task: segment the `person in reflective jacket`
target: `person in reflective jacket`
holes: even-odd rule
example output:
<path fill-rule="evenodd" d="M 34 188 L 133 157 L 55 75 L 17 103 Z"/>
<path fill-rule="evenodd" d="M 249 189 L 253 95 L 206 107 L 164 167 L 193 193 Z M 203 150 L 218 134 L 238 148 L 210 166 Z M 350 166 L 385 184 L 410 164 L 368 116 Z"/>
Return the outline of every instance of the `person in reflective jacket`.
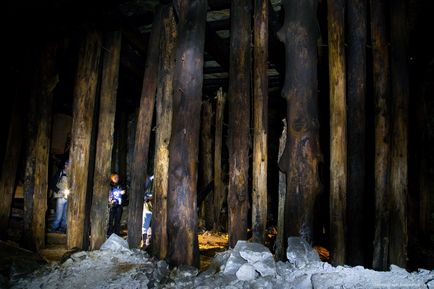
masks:
<path fill-rule="evenodd" d="M 109 219 L 107 235 L 109 236 L 113 233 L 120 235 L 120 223 L 122 215 L 123 195 L 125 194 L 125 190 L 121 186 L 119 183 L 119 176 L 116 172 L 111 175 L 110 189 L 109 196 L 109 209 L 110 207 L 109 215 Z"/>

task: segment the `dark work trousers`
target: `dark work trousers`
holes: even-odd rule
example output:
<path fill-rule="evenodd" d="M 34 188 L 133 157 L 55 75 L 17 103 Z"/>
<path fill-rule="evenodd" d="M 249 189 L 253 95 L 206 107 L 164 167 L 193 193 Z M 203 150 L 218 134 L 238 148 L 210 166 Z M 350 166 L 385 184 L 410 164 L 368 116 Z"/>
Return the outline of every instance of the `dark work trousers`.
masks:
<path fill-rule="evenodd" d="M 109 236 L 113 233 L 120 235 L 120 225 L 122 213 L 123 209 L 121 205 L 114 205 L 110 208 L 109 215 L 109 219 L 108 230 L 107 235 Z"/>

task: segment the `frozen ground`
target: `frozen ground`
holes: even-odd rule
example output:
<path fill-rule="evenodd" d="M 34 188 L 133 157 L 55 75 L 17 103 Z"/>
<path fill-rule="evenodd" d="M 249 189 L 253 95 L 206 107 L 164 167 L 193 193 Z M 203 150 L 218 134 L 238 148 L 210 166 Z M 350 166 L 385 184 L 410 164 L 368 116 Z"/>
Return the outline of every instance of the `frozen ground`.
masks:
<path fill-rule="evenodd" d="M 392 265 L 389 272 L 378 272 L 360 267 L 334 267 L 329 264 L 320 261 L 316 252 L 299 238 L 290 238 L 287 252 L 288 262 L 275 262 L 271 253 L 267 248 L 259 244 L 240 241 L 235 248 L 216 255 L 208 269 L 201 273 L 195 268 L 184 266 L 170 270 L 166 263 L 149 257 L 143 250 L 129 250 L 126 241 L 116 235 L 112 235 L 103 246 L 101 250 L 89 252 L 77 252 L 61 264 L 46 265 L 27 275 L 12 276 L 10 283 L 11 288 L 63 288 L 67 289 L 104 288 L 197 288 L 205 289 L 226 288 L 234 289 L 239 288 L 313 288 L 317 289 L 352 288 L 425 288 L 434 289 L 434 271 L 420 269 L 416 272 L 410 273 L 403 269 Z"/>

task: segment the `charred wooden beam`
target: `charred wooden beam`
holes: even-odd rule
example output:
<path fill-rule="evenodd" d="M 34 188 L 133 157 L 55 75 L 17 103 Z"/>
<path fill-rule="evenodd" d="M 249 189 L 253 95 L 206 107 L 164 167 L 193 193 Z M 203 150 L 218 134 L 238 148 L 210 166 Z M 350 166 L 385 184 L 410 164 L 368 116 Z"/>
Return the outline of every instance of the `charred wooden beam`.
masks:
<path fill-rule="evenodd" d="M 365 198 L 365 166 L 366 134 L 365 117 L 366 87 L 366 56 L 367 28 L 367 5 L 366 0 L 346 1 L 347 9 L 347 23 L 348 31 L 346 35 L 348 44 L 347 53 L 347 104 L 348 114 L 347 125 L 348 147 L 348 173 L 347 206 L 347 263 L 353 266 L 364 264 L 364 217 L 365 211 L 363 206 Z"/>
<path fill-rule="evenodd" d="M 68 198 L 68 211 L 67 215 L 68 221 L 67 247 L 70 249 L 75 248 L 83 248 L 84 238 L 89 237 L 84 233 L 85 219 L 86 197 L 88 182 L 90 151 L 91 140 L 94 115 L 94 108 L 96 96 L 100 56 L 102 44 L 102 37 L 100 33 L 96 31 L 88 32 L 80 50 L 79 54 L 77 71 L 74 90 L 73 115 L 73 119 L 71 133 L 70 166 L 69 181 L 71 193 Z"/>
<path fill-rule="evenodd" d="M 390 110 L 389 106 L 390 100 L 390 68 L 388 44 L 388 31 L 386 19 L 386 5 L 387 1 L 383 0 L 371 1 L 371 34 L 373 62 L 373 89 L 375 101 L 375 230 L 373 260 L 373 268 L 377 270 L 387 270 L 388 266 L 390 234 L 390 209 L 389 205 L 390 199 L 389 185 L 390 161 Z"/>
<path fill-rule="evenodd" d="M 346 77 L 345 64 L 344 31 L 344 26 L 345 0 L 328 0 L 328 24 L 329 68 L 330 106 L 330 233 L 331 257 L 334 265 L 343 265 L 345 261 L 346 212 L 347 176 L 347 138 L 346 131 L 347 127 L 346 98 L 346 92 L 345 81 Z"/>
<path fill-rule="evenodd" d="M 214 230 L 219 231 L 222 227 L 221 220 L 220 216 L 223 205 L 227 198 L 225 191 L 223 182 L 222 159 L 223 130 L 224 114 L 226 98 L 226 94 L 224 93 L 222 88 L 220 87 L 217 92 L 216 101 L 215 123 L 214 140 L 214 189 L 213 202 L 214 206 L 212 210 L 213 214 L 213 223 L 212 225 Z"/>
<path fill-rule="evenodd" d="M 168 212 L 167 201 L 169 162 L 169 144 L 172 127 L 173 101 L 173 83 L 175 64 L 176 42 L 177 30 L 172 6 L 165 5 L 162 11 L 162 24 L 160 44 L 159 84 L 157 89 L 156 104 L 156 123 L 157 129 L 156 133 L 154 167 L 154 200 L 152 230 L 152 254 L 162 260 L 166 258 L 168 249 L 167 226 L 167 218 Z"/>
<path fill-rule="evenodd" d="M 142 239 L 143 205 L 143 193 L 145 190 L 145 180 L 147 172 L 149 146 L 151 130 L 158 76 L 159 50 L 159 44 L 161 24 L 161 6 L 159 6 L 152 27 L 149 44 L 147 52 L 146 65 L 141 96 L 139 112 L 137 118 L 137 124 L 134 151 L 134 158 L 131 170 L 131 185 L 128 215 L 128 240 L 130 247 L 135 248 L 139 247 Z"/>
<path fill-rule="evenodd" d="M 205 29 L 207 0 L 188 0 L 180 2 L 178 29 L 178 40 L 176 54 L 177 61 L 175 71 L 173 101 L 173 113 L 172 130 L 169 149 L 170 155 L 169 165 L 168 214 L 167 230 L 169 243 L 168 258 L 169 263 L 173 265 L 185 264 L 199 266 L 199 252 L 197 236 L 197 198 L 196 194 L 197 188 L 197 167 L 199 143 L 200 117 L 200 108 L 202 97 L 203 71 L 203 53 L 205 38 Z"/>
<path fill-rule="evenodd" d="M 213 183 L 213 145 L 212 130 L 213 110 L 212 103 L 209 99 L 202 102 L 201 120 L 200 143 L 200 159 L 199 163 L 201 167 L 201 174 L 199 174 L 200 184 L 200 188 L 206 188 L 208 185 Z M 212 229 L 214 216 L 213 211 L 213 194 L 208 194 L 206 196 L 200 196 L 198 192 L 198 203 L 201 212 L 200 219 L 204 220 L 205 225 L 208 229 Z M 205 201 L 202 203 L 200 197 Z M 212 186 L 210 186 L 210 191 L 212 191 Z"/>
<path fill-rule="evenodd" d="M 314 213 L 314 202 L 320 190 L 319 173 L 318 169 L 321 158 L 319 142 L 318 105 L 317 94 L 317 35 L 318 29 L 316 17 L 317 9 L 317 1 L 313 0 L 300 1 L 296 0 L 285 0 L 283 4 L 285 12 L 284 24 L 278 34 L 280 40 L 285 43 L 286 61 L 285 83 L 281 94 L 287 101 L 287 141 L 286 148 L 288 157 L 281 161 L 281 167 L 286 173 L 287 180 L 286 217 L 284 240 L 290 235 L 295 236 L 301 236 L 309 242 L 312 240 Z"/>
<path fill-rule="evenodd" d="M 253 51 L 253 114 L 253 127 L 254 131 L 253 144 L 253 168 L 252 172 L 253 176 L 252 207 L 252 238 L 254 242 L 264 243 L 267 220 L 268 189 L 267 184 L 268 156 L 268 145 L 267 141 L 268 131 L 268 66 L 267 62 L 268 58 L 268 0 L 254 0 Z"/>
<path fill-rule="evenodd" d="M 228 140 L 229 162 L 228 210 L 229 216 L 228 224 L 229 246 L 234 247 L 238 240 L 247 240 L 248 215 L 249 205 L 248 182 L 250 135 L 250 95 L 251 79 L 250 75 L 251 67 L 251 13 L 252 8 L 249 0 L 231 1 L 231 19 L 229 87 L 228 107 L 229 111 L 229 131 Z"/>
<path fill-rule="evenodd" d="M 407 263 L 408 230 L 407 226 L 408 170 L 408 118 L 409 96 L 409 77 L 408 50 L 407 12 L 406 1 L 400 0 L 390 3 L 391 51 L 391 71 L 392 113 L 393 111 L 391 128 L 393 132 L 392 137 L 390 184 L 390 239 L 389 260 L 391 264 L 395 264 L 405 268 Z"/>
<path fill-rule="evenodd" d="M 116 101 L 119 69 L 121 46 L 121 35 L 120 31 L 106 33 L 104 41 L 104 48 L 102 74 L 99 111 L 98 134 L 96 144 L 96 154 L 93 185 L 93 192 L 91 212 L 91 227 L 90 250 L 98 250 L 102 244 L 106 240 L 108 213 L 107 202 L 110 189 L 109 178 L 111 171 L 114 125 L 116 110 Z"/>

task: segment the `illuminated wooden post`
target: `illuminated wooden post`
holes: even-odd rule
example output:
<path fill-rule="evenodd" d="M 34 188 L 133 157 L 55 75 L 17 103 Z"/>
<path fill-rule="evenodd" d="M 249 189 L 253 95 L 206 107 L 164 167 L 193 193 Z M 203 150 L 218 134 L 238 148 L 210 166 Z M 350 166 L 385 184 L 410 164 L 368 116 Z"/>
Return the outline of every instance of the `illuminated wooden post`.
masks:
<path fill-rule="evenodd" d="M 317 37 L 318 29 L 316 16 L 317 10 L 317 0 L 286 0 L 282 2 L 285 10 L 285 17 L 283 26 L 278 33 L 278 37 L 285 44 L 286 64 L 285 83 L 281 94 L 287 101 L 287 140 L 286 147 L 288 156 L 286 161 L 281 161 L 281 167 L 285 168 L 287 181 L 286 214 L 285 232 L 284 239 L 290 236 L 301 236 L 308 241 L 312 241 L 313 227 L 313 212 L 315 199 L 320 191 L 320 184 L 318 167 L 321 160 L 319 141 L 318 107 L 317 92 Z"/>
<path fill-rule="evenodd" d="M 238 1 L 231 1 L 231 18 L 230 51 L 229 86 L 228 97 L 229 123 L 228 147 L 229 155 L 229 183 L 227 200 L 228 206 L 228 223 L 229 245 L 234 248 L 238 240 L 247 240 L 247 233 L 249 204 L 248 181 L 250 137 L 250 114 L 251 60 L 251 1 L 247 0 L 240 0 Z"/>
<path fill-rule="evenodd" d="M 74 90 L 73 111 L 73 117 L 71 133 L 70 166 L 69 178 L 70 190 L 70 194 L 68 197 L 68 207 L 67 218 L 68 222 L 67 233 L 67 245 L 68 249 L 77 248 L 83 248 L 84 240 L 87 236 L 84 231 L 85 225 L 85 219 L 86 197 L 88 182 L 90 151 L 95 102 L 98 78 L 99 65 L 102 43 L 102 37 L 100 33 L 96 31 L 90 31 L 87 34 L 78 56 L 78 64 Z"/>
<path fill-rule="evenodd" d="M 261 243 L 264 243 L 265 233 L 267 222 L 268 189 L 267 184 L 268 154 L 267 148 L 268 124 L 268 29 L 268 0 L 254 0 L 254 12 L 253 59 L 253 111 L 254 115 L 253 162 L 253 172 L 252 213 L 252 221 L 253 241 Z"/>
<path fill-rule="evenodd" d="M 145 180 L 147 171 L 149 147 L 154 107 L 158 76 L 159 52 L 159 44 L 161 24 L 161 6 L 159 6 L 156 11 L 148 46 L 141 98 L 139 111 L 137 119 L 134 149 L 134 157 L 131 169 L 131 188 L 129 194 L 128 223 L 128 240 L 130 248 L 139 248 L 142 238 L 143 208 L 145 185 Z"/>
<path fill-rule="evenodd" d="M 169 147 L 172 123 L 173 103 L 172 105 L 173 91 L 173 82 L 175 63 L 176 41 L 176 24 L 172 6 L 164 6 L 162 12 L 162 26 L 160 44 L 160 53 L 159 84 L 157 89 L 156 104 L 156 122 L 157 128 L 156 133 L 154 167 L 154 200 L 152 228 L 152 254 L 162 260 L 166 258 L 168 249 L 167 228 L 167 198 L 168 182 L 169 160 Z"/>
<path fill-rule="evenodd" d="M 170 155 L 169 162 L 168 221 L 167 225 L 168 233 L 168 262 L 173 265 L 185 264 L 199 266 L 199 252 L 197 236 L 197 168 L 199 144 L 200 112 L 202 97 L 203 71 L 203 61 L 207 0 L 185 0 L 178 3 L 175 7 L 179 7 L 178 38 L 176 53 L 176 62 L 174 80 L 172 130 L 169 148 Z"/>
<path fill-rule="evenodd" d="M 347 146 L 346 87 L 345 57 L 344 38 L 344 26 L 345 0 L 328 0 L 328 37 L 329 53 L 330 119 L 330 239 L 332 264 L 337 265 L 343 265 L 345 261 L 346 212 L 347 176 Z"/>
<path fill-rule="evenodd" d="M 90 246 L 91 250 L 97 250 L 106 239 L 108 215 L 108 198 L 110 187 L 111 161 L 112 155 L 114 125 L 116 110 L 116 101 L 120 58 L 121 42 L 121 33 L 118 31 L 106 33 L 106 38 L 104 42 L 104 46 L 101 89 L 99 113 L 98 135 L 96 145 L 96 152 L 92 201 L 91 214 L 91 231 Z"/>

